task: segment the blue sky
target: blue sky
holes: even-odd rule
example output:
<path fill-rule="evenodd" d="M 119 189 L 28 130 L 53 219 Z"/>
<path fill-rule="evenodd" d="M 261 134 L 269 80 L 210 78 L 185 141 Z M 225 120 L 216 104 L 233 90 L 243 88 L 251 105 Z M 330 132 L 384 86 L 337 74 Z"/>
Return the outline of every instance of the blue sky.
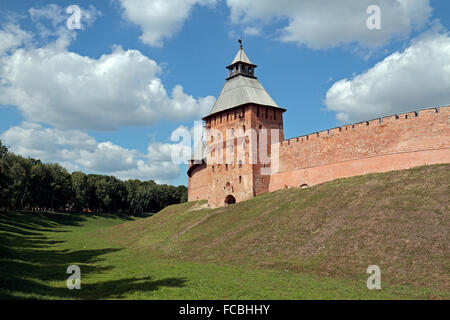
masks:
<path fill-rule="evenodd" d="M 274 5 L 274 1 L 200 0 L 176 0 L 159 2 L 155 0 L 71 1 L 17 1 L 3 0 L 0 5 L 0 139 L 16 153 L 62 164 L 70 170 L 116 175 L 123 179 L 134 178 L 149 179 L 172 184 L 187 184 L 186 165 L 174 165 L 170 159 L 170 152 L 177 146 L 169 138 L 176 128 L 188 128 L 211 108 L 225 81 L 226 73 L 225 66 L 230 63 L 239 47 L 237 40 L 242 35 L 245 51 L 253 63 L 257 64 L 256 75 L 274 100 L 287 110 L 284 117 L 285 137 L 289 138 L 375 117 L 433 106 L 450 104 L 450 51 L 449 26 L 450 2 L 443 0 L 394 0 L 316 1 L 286 0 Z M 66 7 L 77 4 L 82 10 L 81 30 L 68 30 Z M 373 4 L 380 6 L 381 30 L 369 30 L 366 25 L 368 6 Z"/>

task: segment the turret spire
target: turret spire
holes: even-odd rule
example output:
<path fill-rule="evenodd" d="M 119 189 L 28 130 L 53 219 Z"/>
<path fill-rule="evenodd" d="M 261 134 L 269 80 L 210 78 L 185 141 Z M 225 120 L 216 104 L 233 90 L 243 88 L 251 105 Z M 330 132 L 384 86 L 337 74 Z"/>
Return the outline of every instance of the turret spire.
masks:
<path fill-rule="evenodd" d="M 237 41 L 240 43 L 240 47 L 235 57 L 230 65 L 226 67 L 229 71 L 229 78 L 233 77 L 239 74 L 242 75 L 249 77 L 256 78 L 254 75 L 254 70 L 257 66 L 252 63 L 244 51 L 242 47 L 242 40 L 240 39 Z"/>

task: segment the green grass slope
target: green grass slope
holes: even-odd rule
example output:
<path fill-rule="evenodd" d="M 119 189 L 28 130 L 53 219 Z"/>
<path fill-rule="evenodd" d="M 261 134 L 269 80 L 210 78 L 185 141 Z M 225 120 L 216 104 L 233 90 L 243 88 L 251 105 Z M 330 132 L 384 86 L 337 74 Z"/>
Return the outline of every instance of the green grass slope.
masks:
<path fill-rule="evenodd" d="M 116 226 L 106 231 L 105 236 L 123 246 L 137 248 L 142 254 L 151 253 L 159 256 L 190 261 L 268 268 L 279 270 L 357 280 L 365 279 L 367 266 L 374 264 L 380 266 L 384 285 L 402 285 L 448 292 L 450 283 L 449 219 L 450 207 L 450 165 L 436 165 L 379 174 L 372 174 L 334 181 L 306 189 L 289 189 L 258 196 L 248 201 L 217 209 L 198 209 L 202 203 L 190 203 L 168 207 L 151 218 Z"/>
<path fill-rule="evenodd" d="M 450 270 L 449 243 L 450 165 L 433 165 L 407 170 L 342 179 L 306 189 L 288 189 L 256 197 L 248 201 L 217 209 L 206 209 L 204 201 L 171 206 L 148 218 L 135 218 L 109 215 L 27 214 L 12 212 L 0 214 L 0 299 L 323 299 L 349 299 L 450 298 L 449 278 Z M 74 264 L 80 266 L 82 275 L 81 290 L 66 289 L 67 267 Z M 374 264 L 381 266 L 382 290 L 368 290 L 366 268 Z"/>

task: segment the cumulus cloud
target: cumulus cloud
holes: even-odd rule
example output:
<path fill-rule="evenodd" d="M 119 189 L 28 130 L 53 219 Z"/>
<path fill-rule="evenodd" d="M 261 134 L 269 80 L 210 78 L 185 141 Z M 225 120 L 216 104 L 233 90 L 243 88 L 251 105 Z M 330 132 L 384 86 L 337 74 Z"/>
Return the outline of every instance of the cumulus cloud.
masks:
<path fill-rule="evenodd" d="M 211 6 L 215 4 L 217 0 L 119 0 L 124 11 L 124 17 L 133 23 L 140 26 L 142 33 L 140 39 L 146 44 L 159 47 L 163 45 L 163 40 L 169 38 L 174 34 L 179 31 L 185 21 L 189 16 L 192 9 L 195 5 L 207 5 Z"/>
<path fill-rule="evenodd" d="M 328 109 L 337 112 L 337 119 L 343 122 L 365 120 L 383 115 L 411 111 L 415 109 L 434 106 L 450 105 L 450 40 L 449 33 L 443 33 L 429 32 L 412 41 L 411 46 L 401 52 L 395 52 L 366 72 L 351 79 L 343 79 L 334 83 L 327 93 L 325 103 Z"/>
<path fill-rule="evenodd" d="M 77 31 L 66 28 L 65 24 L 67 16 L 62 8 L 56 5 L 49 5 L 44 7 L 29 9 L 29 15 L 36 28 L 34 32 L 24 31 L 15 21 L 3 24 L 0 30 L 0 105 L 10 105 L 19 108 L 26 119 L 21 125 L 12 127 L 0 135 L 0 139 L 9 146 L 12 151 L 22 155 L 40 159 L 45 162 L 58 162 L 70 171 L 79 170 L 89 172 L 113 175 L 122 179 L 138 178 L 144 180 L 151 179 L 168 184 L 181 173 L 178 165 L 171 160 L 172 153 L 182 151 L 186 147 L 176 143 L 150 143 L 146 152 L 125 148 L 108 141 L 98 141 L 81 130 L 115 130 L 125 126 L 146 126 L 154 124 L 162 119 L 171 120 L 187 120 L 201 117 L 210 110 L 215 100 L 210 96 L 197 98 L 185 93 L 181 84 L 168 91 L 161 80 L 162 69 L 157 62 L 147 57 L 137 50 L 124 50 L 118 46 L 98 58 L 83 56 L 68 50 L 69 46 L 76 37 Z M 82 10 L 82 26 L 88 26 L 101 14 L 93 7 Z"/>
<path fill-rule="evenodd" d="M 251 25 L 255 23 L 270 23 L 282 21 L 286 21 L 287 26 L 278 31 L 280 41 L 291 42 L 317 49 L 321 49 L 356 42 L 365 47 L 371 47 L 382 46 L 394 37 L 407 37 L 413 29 L 422 28 L 428 21 L 432 12 L 429 0 L 333 0 L 312 1 L 308 0 L 283 0 L 279 1 L 265 0 L 226 0 L 230 8 L 232 22 L 247 25 Z M 381 10 L 381 30 L 369 30 L 366 23 L 369 16 L 366 11 L 370 5 L 378 5 Z"/>
<path fill-rule="evenodd" d="M 0 135 L 0 137 L 5 144 L 10 146 L 11 151 L 26 157 L 38 158 L 45 162 L 58 162 L 70 171 L 78 170 L 113 175 L 122 179 L 138 178 L 144 180 L 152 179 L 161 182 L 169 182 L 180 174 L 178 166 L 171 161 L 170 150 L 178 148 L 177 144 L 161 143 L 149 144 L 147 155 L 136 150 L 124 148 L 108 141 L 100 142 L 87 134 L 76 130 L 62 130 L 51 128 L 47 128 L 35 123 L 25 122 L 18 126 L 14 126 Z"/>
<path fill-rule="evenodd" d="M 201 117 L 210 110 L 214 102 L 213 96 L 202 97 L 197 99 L 185 93 L 181 85 L 176 85 L 169 94 L 160 79 L 161 68 L 157 63 L 136 50 L 123 50 L 116 46 L 111 53 L 105 54 L 97 59 L 79 55 L 66 49 L 70 41 L 66 33 L 54 41 L 42 47 L 17 48 L 10 54 L 0 55 L 0 104 L 17 106 L 29 121 L 47 123 L 59 128 L 73 129 L 116 130 L 123 126 L 137 126 L 152 125 L 164 118 L 170 120 L 187 120 Z M 22 42 L 26 37 L 17 29 L 6 28 L 0 32 L 0 46 L 7 49 L 17 46 L 20 39 L 12 38 L 16 33 L 22 35 Z M 11 39 L 18 39 L 14 43 Z"/>

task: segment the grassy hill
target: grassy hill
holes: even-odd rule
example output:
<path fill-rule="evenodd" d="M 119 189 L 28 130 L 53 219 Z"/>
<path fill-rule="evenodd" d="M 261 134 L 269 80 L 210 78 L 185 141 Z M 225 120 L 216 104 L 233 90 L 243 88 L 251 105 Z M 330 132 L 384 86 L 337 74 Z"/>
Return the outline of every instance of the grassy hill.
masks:
<path fill-rule="evenodd" d="M 171 206 L 148 218 L 125 221 L 125 217 L 104 216 L 32 215 L 9 213 L 0 216 L 0 262 L 4 268 L 0 269 L 0 296 L 7 298 L 83 298 L 211 299 L 230 298 L 244 299 L 367 298 L 450 298 L 450 218 L 450 165 L 434 165 L 406 170 L 341 179 L 306 189 L 289 189 L 259 196 L 248 201 L 217 209 L 206 208 L 204 201 Z M 65 289 L 65 268 L 72 263 L 80 265 L 82 272 L 82 290 Z M 366 268 L 374 264 L 380 266 L 382 275 L 382 290 L 368 290 Z"/>

